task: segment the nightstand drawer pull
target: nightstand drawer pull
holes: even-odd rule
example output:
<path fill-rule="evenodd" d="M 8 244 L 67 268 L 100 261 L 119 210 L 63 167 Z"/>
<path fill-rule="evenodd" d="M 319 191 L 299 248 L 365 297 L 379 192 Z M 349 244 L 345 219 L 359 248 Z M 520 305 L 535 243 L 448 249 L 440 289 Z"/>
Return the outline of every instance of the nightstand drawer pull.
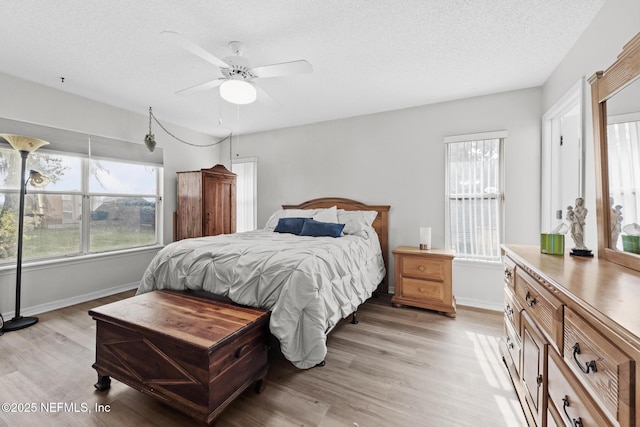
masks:
<path fill-rule="evenodd" d="M 424 272 L 425 271 L 425 267 L 423 265 L 419 265 L 418 268 L 418 269 L 420 272 Z"/>
<path fill-rule="evenodd" d="M 567 418 L 573 427 L 582 427 L 583 425 L 580 416 L 576 419 L 571 417 L 568 413 L 567 409 L 570 405 L 568 396 L 564 395 L 566 396 L 562 399 L 563 401 L 563 406 L 564 412 Z"/>
<path fill-rule="evenodd" d="M 581 353 L 581 350 L 578 342 L 573 347 L 573 357 L 576 363 L 581 370 L 583 372 L 587 374 L 591 371 L 593 372 L 597 372 L 597 369 L 595 360 L 592 360 L 586 363 L 585 368 L 578 359 L 576 355 Z"/>

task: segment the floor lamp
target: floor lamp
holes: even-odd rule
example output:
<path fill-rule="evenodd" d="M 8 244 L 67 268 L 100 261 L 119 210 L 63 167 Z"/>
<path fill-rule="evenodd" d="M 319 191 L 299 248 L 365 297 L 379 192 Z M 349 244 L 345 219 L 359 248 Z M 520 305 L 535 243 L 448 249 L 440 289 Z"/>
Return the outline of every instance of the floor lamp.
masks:
<path fill-rule="evenodd" d="M 21 317 L 20 312 L 21 280 L 22 264 L 22 248 L 24 224 L 24 205 L 27 179 L 25 179 L 26 163 L 29 154 L 33 152 L 42 146 L 49 144 L 48 142 L 30 137 L 7 134 L 0 134 L 14 149 L 18 151 L 21 157 L 20 192 L 19 201 L 18 232 L 17 255 L 16 286 L 15 311 L 14 318 L 4 323 L 4 332 L 22 329 L 33 325 L 38 322 L 38 317 Z M 39 174 L 33 170 L 31 175 Z"/>

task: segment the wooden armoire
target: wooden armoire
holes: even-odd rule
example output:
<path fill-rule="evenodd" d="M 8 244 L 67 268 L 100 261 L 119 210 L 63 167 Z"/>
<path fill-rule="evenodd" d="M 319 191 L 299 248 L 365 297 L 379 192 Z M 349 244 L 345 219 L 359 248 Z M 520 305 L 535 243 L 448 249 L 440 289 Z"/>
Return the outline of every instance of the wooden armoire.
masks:
<path fill-rule="evenodd" d="M 236 233 L 236 175 L 228 170 L 222 165 L 218 164 L 211 168 L 197 171 L 177 172 L 177 208 L 174 229 L 174 240 L 222 234 Z"/>

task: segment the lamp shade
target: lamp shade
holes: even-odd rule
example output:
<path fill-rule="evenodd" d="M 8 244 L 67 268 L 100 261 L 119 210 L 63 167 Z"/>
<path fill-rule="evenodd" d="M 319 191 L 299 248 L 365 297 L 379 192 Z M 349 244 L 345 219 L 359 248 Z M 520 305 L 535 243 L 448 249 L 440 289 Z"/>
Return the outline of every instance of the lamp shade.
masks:
<path fill-rule="evenodd" d="M 39 148 L 50 143 L 39 139 L 26 136 L 17 135 L 9 134 L 0 134 L 0 137 L 4 138 L 12 147 L 18 151 L 25 151 L 30 153 L 35 151 Z"/>
<path fill-rule="evenodd" d="M 30 171 L 29 179 L 29 183 L 34 187 L 41 188 L 47 186 L 50 182 L 50 178 L 41 174 L 40 172 L 33 170 Z"/>
<path fill-rule="evenodd" d="M 220 87 L 220 94 L 222 98 L 231 103 L 238 104 L 249 104 L 253 102 L 257 99 L 257 92 L 255 87 L 251 84 L 245 81 L 239 80 L 226 80 Z"/>

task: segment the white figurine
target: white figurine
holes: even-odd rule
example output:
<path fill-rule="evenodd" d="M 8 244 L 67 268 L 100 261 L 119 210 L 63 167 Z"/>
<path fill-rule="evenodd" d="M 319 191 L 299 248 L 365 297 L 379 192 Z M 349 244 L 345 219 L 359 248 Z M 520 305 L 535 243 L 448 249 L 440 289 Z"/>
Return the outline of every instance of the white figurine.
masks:
<path fill-rule="evenodd" d="M 592 256 L 591 251 L 584 244 L 584 229 L 586 216 L 588 211 L 584 206 L 584 199 L 580 197 L 576 199 L 575 207 L 568 206 L 567 211 L 567 218 L 570 223 L 571 236 L 574 242 L 575 246 L 571 251 L 571 255 L 584 256 Z"/>

